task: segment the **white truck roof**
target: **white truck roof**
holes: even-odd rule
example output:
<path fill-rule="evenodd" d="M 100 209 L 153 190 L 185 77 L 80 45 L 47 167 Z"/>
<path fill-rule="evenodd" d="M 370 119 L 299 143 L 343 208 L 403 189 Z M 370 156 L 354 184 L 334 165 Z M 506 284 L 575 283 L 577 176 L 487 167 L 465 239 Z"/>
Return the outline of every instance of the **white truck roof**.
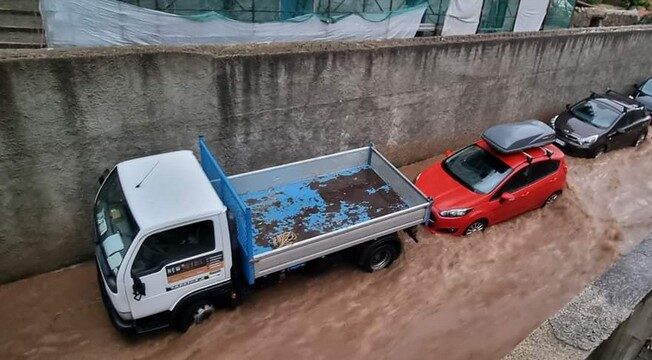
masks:
<path fill-rule="evenodd" d="M 173 225 L 186 221 L 224 212 L 226 208 L 213 188 L 197 160 L 191 151 L 187 150 L 155 155 L 126 161 L 118 164 L 117 168 L 121 186 L 134 218 L 142 231 L 147 232 Z"/>

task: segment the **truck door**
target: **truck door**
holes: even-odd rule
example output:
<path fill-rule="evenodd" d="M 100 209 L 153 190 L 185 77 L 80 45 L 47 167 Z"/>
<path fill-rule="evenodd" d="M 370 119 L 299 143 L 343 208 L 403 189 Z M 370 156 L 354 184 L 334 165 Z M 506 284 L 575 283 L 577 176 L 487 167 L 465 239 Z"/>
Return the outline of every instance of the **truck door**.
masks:
<path fill-rule="evenodd" d="M 133 318 L 137 319 L 169 310 L 178 300 L 197 289 L 228 280 L 228 272 L 223 251 L 223 243 L 220 238 L 224 235 L 215 230 L 221 228 L 213 220 L 206 220 L 169 229 L 150 235 L 140 244 L 130 268 L 124 279 L 128 294 Z M 132 291 L 140 286 L 144 290 L 144 294 Z"/>

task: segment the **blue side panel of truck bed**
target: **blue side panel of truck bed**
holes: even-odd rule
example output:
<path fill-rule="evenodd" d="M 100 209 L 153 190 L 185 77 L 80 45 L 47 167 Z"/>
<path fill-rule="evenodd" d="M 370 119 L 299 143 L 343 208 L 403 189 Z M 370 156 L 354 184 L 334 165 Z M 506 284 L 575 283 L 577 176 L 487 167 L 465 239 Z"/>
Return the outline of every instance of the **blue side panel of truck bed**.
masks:
<path fill-rule="evenodd" d="M 241 200 L 222 169 L 220 165 L 207 146 L 203 137 L 199 138 L 199 146 L 201 165 L 208 178 L 221 199 L 226 206 L 229 212 L 229 217 L 235 225 L 235 231 L 238 243 L 243 256 L 241 268 L 245 277 L 249 284 L 253 285 L 255 278 L 254 267 L 251 261 L 254 255 L 253 249 L 252 232 L 252 220 L 251 211 Z"/>

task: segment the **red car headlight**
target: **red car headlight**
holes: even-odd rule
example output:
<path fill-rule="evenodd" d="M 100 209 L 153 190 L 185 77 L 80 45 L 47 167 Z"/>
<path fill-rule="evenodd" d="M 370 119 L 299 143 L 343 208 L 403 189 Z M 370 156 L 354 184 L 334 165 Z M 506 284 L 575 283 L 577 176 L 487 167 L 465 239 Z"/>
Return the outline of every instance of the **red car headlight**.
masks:
<path fill-rule="evenodd" d="M 440 216 L 445 217 L 461 217 L 466 215 L 472 211 L 474 209 L 470 208 L 461 208 L 457 209 L 452 209 L 440 211 Z"/>

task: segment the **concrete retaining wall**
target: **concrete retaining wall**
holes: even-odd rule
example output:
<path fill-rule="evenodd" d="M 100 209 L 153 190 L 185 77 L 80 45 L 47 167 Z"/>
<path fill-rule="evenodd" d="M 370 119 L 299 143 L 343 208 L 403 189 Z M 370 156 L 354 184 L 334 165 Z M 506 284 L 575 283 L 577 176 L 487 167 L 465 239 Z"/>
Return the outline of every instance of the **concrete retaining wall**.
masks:
<path fill-rule="evenodd" d="M 8 281 L 89 258 L 92 248 L 89 238 L 90 208 L 100 172 L 121 160 L 175 149 L 194 148 L 197 135 L 204 134 L 231 174 L 374 143 L 398 165 L 413 162 L 474 140 L 484 128 L 494 123 L 536 117 L 547 119 L 569 102 L 608 86 L 621 91 L 652 73 L 652 27 L 637 27 L 485 36 L 417 39 L 385 42 L 173 48 L 132 48 L 0 53 L 0 229 L 0 281 Z"/>
<path fill-rule="evenodd" d="M 578 8 L 575 9 L 572 19 L 572 27 L 587 27 L 592 26 L 591 22 L 595 18 L 599 20 L 600 26 L 625 26 L 637 24 L 640 20 L 638 10 L 634 9 L 617 9 L 604 7 Z"/>
<path fill-rule="evenodd" d="M 613 359 L 626 360 L 643 360 L 652 358 L 652 351 L 649 347 L 652 336 L 652 293 L 648 293 L 648 295 L 638 304 L 629 318 L 624 322 L 612 333 L 610 337 L 591 353 L 589 360 L 609 360 Z"/>

